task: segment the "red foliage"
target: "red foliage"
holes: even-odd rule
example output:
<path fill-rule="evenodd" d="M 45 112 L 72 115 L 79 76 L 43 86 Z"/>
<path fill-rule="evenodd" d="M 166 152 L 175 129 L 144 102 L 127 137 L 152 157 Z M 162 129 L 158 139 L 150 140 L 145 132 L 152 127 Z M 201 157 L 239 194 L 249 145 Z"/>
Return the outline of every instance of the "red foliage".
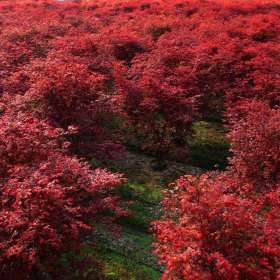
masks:
<path fill-rule="evenodd" d="M 112 141 L 113 137 L 107 133 L 104 127 L 105 121 L 109 122 L 113 117 L 112 101 L 106 93 L 106 88 L 107 78 L 102 74 L 94 72 L 89 72 L 87 66 L 83 64 L 72 62 L 65 62 L 61 60 L 54 59 L 50 59 L 43 62 L 36 61 L 25 71 L 18 73 L 11 77 L 10 82 L 11 88 L 21 94 L 20 89 L 23 89 L 22 93 L 24 97 L 20 97 L 10 106 L 14 106 L 14 110 L 28 111 L 33 113 L 37 117 L 41 119 L 47 119 L 53 126 L 66 129 L 70 126 L 76 127 L 77 132 L 71 136 L 72 148 L 75 153 L 79 153 L 84 156 L 92 156 L 93 155 L 101 157 L 107 156 L 112 157 L 122 151 L 121 145 Z"/>
<path fill-rule="evenodd" d="M 176 188 L 169 192 L 164 202 L 168 215 L 161 222 L 155 222 L 155 233 L 157 240 L 156 251 L 162 264 L 167 265 L 162 279 L 226 279 L 230 280 L 239 279 L 277 279 L 279 275 L 279 259 L 280 255 L 279 238 L 280 234 L 279 199 L 279 185 L 275 187 L 275 191 L 265 194 L 256 201 L 230 192 L 227 188 L 228 177 L 221 176 L 214 178 L 205 174 L 199 178 L 187 177 L 180 178 L 175 184 Z"/>
<path fill-rule="evenodd" d="M 231 161 L 232 169 L 232 176 L 238 178 L 238 191 L 253 195 L 263 192 L 267 192 L 274 188 L 275 185 L 279 184 L 280 180 L 280 109 L 270 109 L 268 105 L 259 101 L 248 102 L 248 101 L 241 104 L 237 108 L 242 117 L 240 118 L 240 114 L 236 120 L 236 114 L 229 116 L 231 120 L 231 130 L 228 137 L 231 142 L 231 148 L 234 156 Z"/>
<path fill-rule="evenodd" d="M 88 218 L 104 220 L 107 212 L 112 210 L 117 216 L 123 213 L 112 193 L 114 187 L 124 181 L 120 175 L 101 170 L 92 171 L 78 156 L 102 160 L 115 157 L 121 153 L 119 118 L 125 125 L 125 137 L 137 137 L 145 151 L 149 150 L 162 155 L 179 146 L 181 156 L 185 158 L 187 142 L 194 121 L 203 118 L 214 118 L 220 121 L 226 110 L 231 131 L 229 135 L 234 155 L 229 170 L 218 176 L 179 179 L 176 184 L 180 188 L 165 201 L 167 209 L 179 217 L 178 223 L 170 220 L 157 223 L 158 254 L 167 266 L 165 277 L 170 279 L 178 277 L 200 279 L 279 279 L 279 157 L 279 104 L 280 40 L 279 3 L 269 0 L 235 1 L 170 0 L 103 1 L 20 1 L 2 0 L 0 4 L 0 202 L 0 251 L 1 279 L 27 277 L 29 267 L 37 280 L 43 276 L 37 274 L 55 262 L 52 257 L 78 241 L 84 230 L 88 229 Z"/>
<path fill-rule="evenodd" d="M 60 253 L 73 248 L 73 244 L 79 244 L 82 234 L 91 230 L 90 222 L 97 221 L 106 221 L 106 215 L 109 214 L 108 221 L 112 221 L 111 217 L 117 217 L 125 213 L 118 205 L 118 200 L 113 193 L 114 187 L 122 183 L 124 178 L 119 174 L 113 174 L 101 169 L 92 171 L 88 164 L 66 154 L 66 148 L 68 144 L 63 141 L 63 130 L 53 128 L 46 123 L 23 114 L 15 115 L 5 114 L 1 119 L 0 141 L 1 159 L 1 166 L 0 225 L 1 274 L 1 279 L 8 277 L 15 279 L 24 274 L 26 278 L 29 274 L 42 272 L 48 266 L 53 265 Z"/>
<path fill-rule="evenodd" d="M 133 65 L 129 70 L 125 69 L 128 79 L 123 79 L 119 76 L 121 107 L 128 122 L 139 134 L 146 137 L 143 147 L 144 150 L 152 150 L 161 153 L 167 152 L 173 144 L 184 147 L 186 138 L 191 132 L 191 126 L 193 122 L 199 115 L 198 105 L 199 93 L 192 89 L 191 81 L 188 81 L 191 70 L 189 66 L 183 66 L 183 59 L 187 60 L 188 56 L 184 57 L 185 53 L 176 47 L 170 46 L 170 48 L 163 52 L 160 48 L 149 55 L 143 54 L 136 57 L 133 61 Z M 169 40 L 165 40 L 163 44 L 167 47 Z M 118 74 L 122 71 L 118 69 Z"/>
<path fill-rule="evenodd" d="M 107 3 L 103 1 L 84 1 L 59 3 L 51 1 L 14 1 L 3 1 L 0 8 L 4 16 L 1 19 L 1 32 L 0 73 L 1 78 L 0 90 L 13 95 L 22 94 L 30 87 L 46 82 L 65 82 L 65 71 L 76 71 L 76 67 L 82 67 L 80 78 L 85 74 L 85 83 L 98 73 L 99 89 L 90 100 L 100 99 L 101 95 L 114 104 L 110 111 L 121 111 L 131 129 L 125 129 L 127 133 L 141 137 L 143 148 L 160 153 L 165 153 L 175 146 L 186 148 L 186 138 L 191 132 L 192 122 L 202 116 L 221 119 L 225 108 L 234 109 L 237 102 L 246 98 L 255 98 L 265 100 L 273 107 L 279 105 L 279 83 L 278 74 L 280 69 L 279 40 L 280 29 L 279 20 L 279 6 L 272 1 L 257 1 L 243 2 L 219 1 L 207 2 L 194 0 L 187 3 L 180 1 L 136 1 L 124 3 L 116 0 Z M 104 125 L 92 123 L 90 127 L 96 127 L 100 130 L 94 132 L 98 139 L 96 145 L 91 138 L 93 151 L 99 148 L 95 147 L 102 141 L 110 143 L 115 142 L 114 138 L 104 134 Z M 93 116 L 86 115 L 85 120 L 89 125 L 89 120 L 100 118 L 100 111 L 96 116 L 96 108 L 101 107 L 95 102 L 95 109 L 88 105 L 83 115 L 93 111 Z M 38 65 L 46 65 L 41 73 L 45 78 L 35 76 Z M 71 109 L 65 113 L 75 119 L 75 108 L 72 116 Z M 114 93 L 119 93 L 119 104 L 115 101 Z M 111 144 L 105 149 L 105 153 L 114 148 Z M 30 81 L 26 71 L 33 73 Z M 62 68 L 56 73 L 51 73 L 53 69 Z M 102 118 L 111 119 L 106 113 Z M 79 83 L 80 91 L 85 86 Z M 92 145 L 86 142 L 87 149 Z M 112 69 L 116 65 L 114 76 Z M 53 88 L 54 94 L 59 89 Z M 87 89 L 84 97 L 88 97 Z M 62 112 L 57 113 L 57 119 Z"/>
<path fill-rule="evenodd" d="M 163 202 L 167 214 L 163 220 L 155 223 L 155 234 L 157 238 L 156 251 L 161 261 L 166 267 L 163 279 L 259 279 L 278 279 L 280 271 L 280 217 L 279 213 L 280 175 L 280 148 L 279 144 L 280 134 L 280 109 L 271 109 L 261 102 L 245 103 L 246 113 L 244 112 L 243 119 L 233 124 L 229 137 L 232 142 L 233 157 L 230 169 L 218 175 L 214 174 L 203 175 L 198 178 L 187 176 L 181 178 L 174 183 L 173 189 L 167 192 L 167 196 Z"/>
<path fill-rule="evenodd" d="M 24 1 L 18 2 L 2 1 L 0 5 L 1 17 L 0 50 L 0 83 L 1 103 L 0 134 L 0 189 L 0 252 L 0 278 L 4 280 L 9 279 L 44 279 L 53 275 L 58 279 L 56 262 L 61 253 L 74 249 L 82 244 L 85 236 L 93 230 L 91 224 L 97 222 L 109 223 L 126 212 L 120 207 L 114 189 L 125 181 L 121 174 L 113 174 L 103 169 L 91 170 L 91 166 L 75 156 L 80 155 L 92 158 L 93 155 L 100 158 L 115 156 L 123 149 L 106 130 L 105 126 L 113 117 L 114 111 L 111 84 L 112 75 L 109 69 L 111 64 L 106 62 L 101 54 L 97 55 L 98 40 L 89 34 L 100 24 L 87 23 L 87 10 L 80 16 L 79 4 L 70 4 L 62 5 L 55 3 Z M 84 21 L 83 28 L 79 28 L 81 21 Z"/>
<path fill-rule="evenodd" d="M 117 68 L 117 74 L 116 79 L 119 84 L 122 110 L 130 125 L 143 139 L 143 150 L 151 149 L 165 154 L 173 146 L 185 146 L 186 136 L 190 135 L 192 122 L 201 117 L 220 119 L 226 108 L 233 110 L 236 103 L 245 98 L 255 98 L 264 100 L 274 107 L 279 105 L 279 81 L 278 74 L 280 69 L 279 42 L 280 27 L 279 22 L 279 7 L 275 4 L 266 4 L 259 1 L 251 1 L 247 4 L 239 2 L 231 4 L 224 1 L 207 2 L 199 1 L 193 1 L 186 3 L 175 1 L 161 2 L 157 4 L 153 2 L 141 11 L 131 7 L 130 18 L 121 13 L 117 15 L 118 23 L 113 22 L 111 29 L 123 22 L 132 30 L 136 30 L 139 39 L 134 40 L 134 45 L 144 41 L 144 51 L 135 53 L 127 68 Z"/>

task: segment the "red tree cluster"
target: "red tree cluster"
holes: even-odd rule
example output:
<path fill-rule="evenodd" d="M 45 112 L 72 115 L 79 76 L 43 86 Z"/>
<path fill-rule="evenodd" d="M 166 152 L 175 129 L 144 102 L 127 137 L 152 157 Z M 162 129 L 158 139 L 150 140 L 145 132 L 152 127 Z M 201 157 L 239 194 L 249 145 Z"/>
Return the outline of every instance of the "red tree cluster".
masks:
<path fill-rule="evenodd" d="M 77 81 L 77 93 L 82 90 L 85 98 L 92 94 L 83 87 L 93 86 L 98 88 L 91 100 L 101 102 L 100 106 L 89 104 L 83 104 L 83 127 L 90 131 L 88 124 L 93 120 L 87 115 L 89 111 L 95 111 L 94 121 L 99 129 L 96 145 L 106 152 L 120 149 L 116 135 L 108 135 L 104 125 L 104 118 L 113 122 L 112 111 L 120 112 L 125 124 L 125 134 L 139 138 L 143 149 L 163 154 L 175 147 L 186 149 L 186 139 L 190 134 L 193 121 L 206 117 L 220 120 L 226 108 L 234 110 L 235 104 L 246 98 L 255 98 L 264 100 L 274 107 L 279 105 L 279 41 L 280 28 L 279 21 L 279 5 L 271 1 L 217 1 L 207 2 L 194 0 L 186 3 L 181 1 L 147 1 L 141 0 L 125 2 L 115 0 L 108 3 L 104 1 L 84 1 L 59 3 L 51 1 L 21 1 L 17 2 L 3 1 L 1 5 L 1 22 L 0 75 L 1 79 L 0 90 L 13 94 L 22 94 L 30 89 L 35 94 L 34 85 L 30 87 L 30 80 L 40 84 L 39 77 L 46 75 L 45 80 L 51 80 L 54 84 L 57 80 L 72 79 Z M 94 140 L 86 136 L 75 142 L 84 156 L 85 145 L 89 150 Z M 75 100 L 68 104 L 66 116 L 76 118 Z M 110 107 L 108 116 L 105 109 L 100 114 L 99 107 Z M 100 147 L 101 141 L 108 143 L 104 147 Z M 79 78 L 86 71 L 85 80 Z M 75 73 L 80 68 L 81 74 Z M 60 118 L 61 111 L 55 118 Z M 60 71 L 53 70 L 61 67 Z"/>
<path fill-rule="evenodd" d="M 84 236 L 92 232 L 92 223 L 101 222 L 111 223 L 115 219 L 125 214 L 119 203 L 115 188 L 123 183 L 124 179 L 121 174 L 114 174 L 102 169 L 92 170 L 89 164 L 79 157 L 113 158 L 121 152 L 122 148 L 113 135 L 108 133 L 104 123 L 114 116 L 114 110 L 110 89 L 111 77 L 110 68 L 101 56 L 96 55 L 95 41 L 89 36 L 78 37 L 76 30 L 72 35 L 71 26 L 76 26 L 71 10 L 72 4 L 66 5 L 53 13 L 58 8 L 58 4 L 29 2 L 13 3 L 1 2 L 0 8 L 2 17 L 0 66 L 1 86 L 0 147 L 0 166 L 0 279 L 7 280 L 46 279 L 51 276 L 60 279 L 61 275 L 55 271 L 58 258 L 63 253 L 81 246 Z M 64 12 L 69 18 L 64 25 L 61 21 Z M 78 6 L 73 4 L 77 13 Z"/>
<path fill-rule="evenodd" d="M 247 98 L 256 98 L 269 102 L 270 106 L 274 107 L 279 105 L 279 80 L 278 76 L 280 63 L 279 36 L 280 32 L 279 17 L 279 8 L 277 4 L 254 1 L 245 4 L 240 1 L 236 3 L 221 1 L 206 2 L 200 1 L 192 1 L 187 3 L 178 1 L 163 1 L 159 3 L 152 2 L 147 5 L 129 4 L 125 9 L 129 12 L 127 17 L 118 10 L 117 21 L 112 23 L 112 29 L 124 21 L 127 26 L 135 32 L 133 44 L 130 38 L 130 50 L 123 48 L 123 52 L 128 51 L 124 57 L 129 57 L 129 62 L 122 63 L 123 68 L 117 67 L 117 81 L 119 85 L 122 111 L 130 126 L 132 126 L 139 137 L 143 137 L 143 148 L 165 153 L 173 146 L 185 146 L 187 137 L 191 132 L 192 122 L 202 117 L 220 120 L 226 109 L 234 110 L 235 104 Z M 123 59 L 116 57 L 119 62 Z"/>
<path fill-rule="evenodd" d="M 40 273 L 55 261 L 51 258 L 79 241 L 82 233 L 88 229 L 89 218 L 104 220 L 107 212 L 118 216 L 123 214 L 114 195 L 114 187 L 123 182 L 122 176 L 98 169 L 93 171 L 85 160 L 93 157 L 99 160 L 112 159 L 122 154 L 121 138 L 136 138 L 145 151 L 151 151 L 161 155 L 179 147 L 181 156 L 185 156 L 188 137 L 192 132 L 192 123 L 205 117 L 221 121 L 225 114 L 230 128 L 229 139 L 232 143 L 233 156 L 230 169 L 220 175 L 212 174 L 196 179 L 187 177 L 175 182 L 178 187 L 165 203 L 170 215 L 175 215 L 176 222 L 170 220 L 157 223 L 158 254 L 167 267 L 165 278 L 170 279 L 180 277 L 191 279 L 277 279 L 279 275 L 279 182 L 279 136 L 280 8 L 277 2 L 265 0 L 237 1 L 168 0 L 104 1 L 20 1 L 2 0 L 0 4 L 0 211 L 0 278 L 20 279 L 32 271 L 36 280 L 43 277 Z"/>
<path fill-rule="evenodd" d="M 163 220 L 155 223 L 155 233 L 157 238 L 156 251 L 162 263 L 166 265 L 163 279 L 226 279 L 230 280 L 245 279 L 280 279 L 280 217 L 279 213 L 280 199 L 280 109 L 271 109 L 264 102 L 255 102 L 243 104 L 243 118 L 233 124 L 229 137 L 232 143 L 232 150 L 234 154 L 229 170 L 218 174 L 207 174 L 197 178 L 189 176 L 182 177 L 176 181 L 163 202 L 167 214 Z"/>
<path fill-rule="evenodd" d="M 94 156 L 99 158 L 106 157 L 113 158 L 122 151 L 122 147 L 117 141 L 113 141 L 114 137 L 107 132 L 104 126 L 105 121 L 110 122 L 114 117 L 114 113 L 112 100 L 107 92 L 107 86 L 108 78 L 103 74 L 95 72 L 90 72 L 85 64 L 80 63 L 73 61 L 65 61 L 51 57 L 42 62 L 37 60 L 25 69 L 12 75 L 6 85 L 8 95 L 6 97 L 8 102 L 11 95 L 8 90 L 15 91 L 21 95 L 13 102 L 9 106 L 15 111 L 28 111 L 38 118 L 43 119 L 47 119 L 53 126 L 62 128 L 67 130 L 70 126 L 77 131 L 68 138 L 72 143 L 71 149 L 77 154 L 87 157 Z"/>
<path fill-rule="evenodd" d="M 54 265 L 60 253 L 79 245 L 84 234 L 90 232 L 91 228 L 90 223 L 94 221 L 106 221 L 106 217 L 109 213 L 107 220 L 111 222 L 111 217 L 123 216 L 124 212 L 118 205 L 118 200 L 114 193 L 114 188 L 122 183 L 124 178 L 119 174 L 113 174 L 101 169 L 92 171 L 89 165 L 75 157 L 70 155 L 66 148 L 70 145 L 64 138 L 72 131 L 65 131 L 60 128 L 56 128 L 43 121 L 23 113 L 7 113 L 1 117 L 0 124 L 1 177 L 0 182 L 1 187 L 0 202 L 0 245 L 1 255 L 0 259 L 1 267 L 0 275 L 2 279 L 36 279 L 43 277 L 40 273 Z"/>

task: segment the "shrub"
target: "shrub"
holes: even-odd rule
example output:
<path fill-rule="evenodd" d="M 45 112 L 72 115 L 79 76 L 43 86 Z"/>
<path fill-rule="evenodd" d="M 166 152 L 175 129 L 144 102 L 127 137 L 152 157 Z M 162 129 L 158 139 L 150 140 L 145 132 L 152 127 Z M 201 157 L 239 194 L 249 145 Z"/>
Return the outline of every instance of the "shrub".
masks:
<path fill-rule="evenodd" d="M 280 179 L 279 174 L 279 143 L 280 113 L 279 109 L 270 109 L 268 105 L 258 101 L 243 104 L 243 118 L 233 122 L 229 136 L 232 143 L 233 156 L 230 168 L 220 174 L 216 173 L 203 175 L 197 178 L 189 176 L 182 177 L 175 182 L 172 190 L 168 191 L 166 197 L 163 201 L 166 211 L 165 217 L 160 221 L 154 223 L 156 240 L 156 251 L 162 264 L 167 265 L 163 279 L 275 279 L 279 278 L 280 235 L 279 202 Z"/>
<path fill-rule="evenodd" d="M 92 230 L 89 223 L 95 220 L 111 222 L 113 216 L 117 217 L 125 213 L 118 205 L 118 201 L 114 192 L 114 188 L 122 183 L 124 178 L 119 174 L 113 174 L 101 169 L 92 171 L 87 163 L 67 154 L 67 142 L 63 141 L 63 131 L 52 127 L 47 123 L 24 114 L 5 114 L 1 119 L 0 141 L 1 159 L 1 181 L 0 208 L 1 216 L 0 221 L 1 279 L 30 279 L 37 279 L 50 270 L 55 269 L 55 263 L 59 254 L 79 245 L 85 233 Z"/>

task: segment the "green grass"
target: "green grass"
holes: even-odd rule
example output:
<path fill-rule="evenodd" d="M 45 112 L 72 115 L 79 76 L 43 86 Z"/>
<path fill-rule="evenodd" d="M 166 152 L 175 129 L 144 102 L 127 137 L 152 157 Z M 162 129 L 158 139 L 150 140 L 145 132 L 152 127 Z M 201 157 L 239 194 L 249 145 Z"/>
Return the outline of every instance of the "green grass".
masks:
<path fill-rule="evenodd" d="M 146 232 L 140 232 L 128 226 L 123 226 L 121 235 L 118 239 L 110 233 L 104 234 L 99 239 L 97 244 L 96 253 L 97 258 L 101 260 L 105 263 L 105 274 L 109 279 L 116 280 L 118 279 L 123 280 L 129 279 L 142 280 L 142 279 L 153 280 L 160 279 L 160 275 L 159 268 L 157 267 L 155 258 L 152 254 L 152 244 L 154 240 L 153 236 Z"/>
<path fill-rule="evenodd" d="M 160 208 L 159 204 L 162 198 L 162 192 L 161 194 L 162 187 L 156 186 L 151 186 L 147 184 L 128 183 L 119 189 L 119 193 L 122 199 L 129 200 L 133 201 L 133 204 L 129 206 L 129 208 L 131 215 L 120 220 L 119 222 L 121 225 L 125 225 L 137 230 L 140 232 L 146 232 L 149 230 L 151 222 L 160 218 Z"/>
<path fill-rule="evenodd" d="M 60 260 L 60 265 L 64 267 L 71 267 L 72 262 L 70 260 L 75 260 L 75 263 L 82 261 L 89 256 L 96 258 L 104 264 L 103 273 L 107 280 L 159 280 L 161 275 L 155 259 L 151 252 L 154 239 L 150 233 L 140 232 L 129 227 L 123 227 L 119 241 L 111 232 L 104 230 L 100 224 L 100 229 L 102 229 L 103 234 L 101 238 L 98 238 L 96 246 L 88 245 L 84 246 L 82 250 L 78 253 L 73 251 L 63 255 Z M 97 262 L 93 262 L 91 267 L 90 262 L 82 269 L 77 270 L 73 269 L 73 274 L 62 279 L 67 280 L 86 279 L 88 278 L 83 278 L 86 274 L 96 270 L 95 266 Z"/>
<path fill-rule="evenodd" d="M 105 262 L 105 274 L 108 279 L 113 280 L 158 280 L 160 277 L 160 273 L 150 267 L 135 261 L 131 258 L 126 257 L 114 252 L 110 250 L 106 250 L 102 248 L 97 251 L 97 257 L 98 257 Z"/>
<path fill-rule="evenodd" d="M 190 152 L 190 164 L 197 166 L 204 169 L 212 169 L 216 167 L 221 169 L 225 169 L 228 164 L 228 160 L 227 159 L 230 155 L 229 148 L 229 144 L 225 137 L 225 131 L 221 125 L 217 123 L 211 122 L 201 121 L 193 124 L 193 135 L 189 142 Z"/>
<path fill-rule="evenodd" d="M 130 200 L 134 203 L 128 207 L 132 215 L 118 221 L 122 228 L 119 240 L 109 232 L 101 228 L 99 229 L 102 233 L 97 242 L 96 254 L 98 259 L 105 263 L 105 273 L 109 280 L 159 280 L 161 274 L 157 265 L 155 257 L 152 252 L 153 251 L 152 244 L 155 240 L 149 230 L 151 222 L 159 218 L 158 207 L 162 196 L 161 191 L 162 187 L 153 187 L 147 184 L 128 183 L 120 188 L 119 193 L 123 200 Z"/>
<path fill-rule="evenodd" d="M 122 198 L 127 199 L 131 199 L 148 203 L 154 204 L 158 204 L 161 200 L 163 196 L 162 195 L 161 191 L 163 188 L 159 186 L 152 186 L 148 184 L 144 184 L 136 183 L 131 182 L 131 183 L 126 184 L 119 188 L 119 194 Z"/>

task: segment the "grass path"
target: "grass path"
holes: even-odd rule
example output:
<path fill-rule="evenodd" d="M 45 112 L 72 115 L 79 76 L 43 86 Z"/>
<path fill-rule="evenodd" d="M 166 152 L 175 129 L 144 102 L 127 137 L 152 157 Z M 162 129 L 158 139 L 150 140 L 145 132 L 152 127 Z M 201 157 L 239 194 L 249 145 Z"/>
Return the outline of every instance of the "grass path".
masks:
<path fill-rule="evenodd" d="M 159 187 L 155 188 L 152 197 L 148 186 L 141 184 L 126 184 L 120 192 L 124 194 L 124 198 L 134 201 L 130 208 L 132 215 L 123 219 L 119 222 L 121 226 L 121 236 L 118 238 L 108 231 L 103 229 L 100 230 L 97 238 L 97 256 L 106 262 L 106 273 L 108 278 L 114 280 L 155 280 L 160 279 L 162 268 L 157 265 L 156 259 L 152 252 L 153 250 L 152 244 L 154 241 L 153 237 L 149 230 L 150 226 L 150 222 L 159 218 L 161 214 L 159 202 L 161 196 Z"/>
<path fill-rule="evenodd" d="M 154 169 L 154 158 L 142 154 L 129 153 L 126 159 L 117 163 L 113 170 L 124 173 L 130 182 L 119 189 L 119 194 L 123 201 L 133 201 L 129 208 L 132 215 L 119 221 L 121 228 L 121 235 L 118 239 L 107 230 L 101 227 L 98 232 L 97 241 L 97 257 L 104 261 L 106 265 L 106 276 L 111 280 L 156 280 L 160 279 L 163 268 L 158 266 L 156 258 L 153 252 L 153 245 L 154 239 L 150 230 L 150 226 L 151 222 L 159 219 L 162 213 L 162 209 L 160 203 L 162 196 L 161 191 L 167 183 L 184 174 L 195 174 L 200 173 L 201 169 L 178 163 L 168 161 L 167 168 L 160 170 Z"/>

